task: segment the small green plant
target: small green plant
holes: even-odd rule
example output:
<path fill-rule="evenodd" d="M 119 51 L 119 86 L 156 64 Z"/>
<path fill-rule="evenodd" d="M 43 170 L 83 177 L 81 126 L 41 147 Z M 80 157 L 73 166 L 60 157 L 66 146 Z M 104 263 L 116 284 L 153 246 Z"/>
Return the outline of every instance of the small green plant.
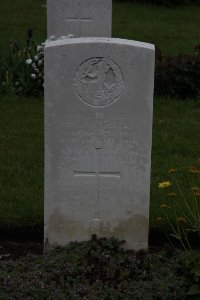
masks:
<path fill-rule="evenodd" d="M 187 177 L 190 183 L 190 190 L 184 193 L 185 189 L 181 188 L 178 182 L 177 175 L 176 177 L 177 171 L 175 168 L 169 170 L 168 178 L 169 177 L 171 178 L 167 181 L 159 182 L 158 187 L 164 192 L 163 197 L 164 200 L 160 204 L 160 216 L 157 217 L 156 222 L 162 224 L 163 229 L 170 241 L 174 238 L 180 242 L 183 248 L 187 251 L 191 251 L 191 244 L 190 239 L 191 235 L 195 235 L 198 240 L 200 240 L 200 178 L 200 171 L 197 166 L 190 166 L 188 172 Z"/>
<path fill-rule="evenodd" d="M 36 46 L 29 35 L 29 37 L 27 40 L 27 46 L 25 47 L 20 46 L 20 44 L 15 41 L 11 41 L 10 43 L 8 52 L 6 56 L 0 58 L 0 93 L 14 94 L 18 95 L 27 96 L 39 96 L 43 94 L 44 72 L 44 44 Z"/>
<path fill-rule="evenodd" d="M 183 267 L 183 271 L 185 275 L 187 281 L 188 291 L 188 298 L 191 299 L 199 300 L 200 298 L 200 256 L 198 252 L 193 252 L 193 255 L 191 256 L 185 256 L 180 260 L 181 264 Z"/>
<path fill-rule="evenodd" d="M 43 94 L 44 82 L 44 48 L 45 44 L 43 42 L 42 44 L 37 46 L 35 52 L 33 56 L 26 60 L 26 64 L 30 65 L 31 69 L 31 73 L 30 76 L 32 80 L 33 81 L 36 88 L 36 92 L 38 95 Z"/>
<path fill-rule="evenodd" d="M 190 166 L 188 170 L 188 176 L 190 188 L 187 194 L 182 187 L 181 189 L 177 177 L 178 170 L 174 168 L 169 170 L 169 180 L 160 182 L 158 185 L 159 189 L 163 190 L 164 194 L 163 196 L 164 200 L 160 205 L 160 216 L 155 220 L 162 225 L 162 227 L 170 243 L 174 246 L 174 241 L 178 241 L 182 247 L 188 254 L 183 261 L 183 267 L 185 275 L 187 279 L 188 293 L 188 299 L 200 299 L 200 258 L 199 254 L 195 255 L 192 251 L 192 244 L 190 236 L 195 234 L 195 240 L 200 242 L 200 205 L 199 201 L 200 197 L 200 171 L 197 166 Z"/>

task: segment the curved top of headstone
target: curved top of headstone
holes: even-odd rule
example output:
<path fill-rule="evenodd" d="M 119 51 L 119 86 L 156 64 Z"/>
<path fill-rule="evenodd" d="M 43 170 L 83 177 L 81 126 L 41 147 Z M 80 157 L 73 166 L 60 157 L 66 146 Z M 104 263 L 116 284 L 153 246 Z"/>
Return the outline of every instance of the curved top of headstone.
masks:
<path fill-rule="evenodd" d="M 153 44 L 142 42 L 132 40 L 116 38 L 108 38 L 96 37 L 92 37 L 76 38 L 62 37 L 61 39 L 47 40 L 45 44 L 45 47 L 62 46 L 62 45 L 71 44 L 92 44 L 90 43 L 99 44 L 113 44 L 123 45 L 132 46 L 140 48 L 145 48 L 151 50 L 155 50 L 155 46 Z"/>

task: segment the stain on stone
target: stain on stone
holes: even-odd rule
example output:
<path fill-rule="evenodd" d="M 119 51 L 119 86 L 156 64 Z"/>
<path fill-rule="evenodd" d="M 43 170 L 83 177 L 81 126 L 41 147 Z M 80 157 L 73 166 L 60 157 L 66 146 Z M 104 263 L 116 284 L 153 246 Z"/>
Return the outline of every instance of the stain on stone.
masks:
<path fill-rule="evenodd" d="M 140 248 L 140 246 L 138 245 L 147 245 L 148 239 L 148 227 L 149 225 L 148 218 L 143 215 L 138 214 L 134 214 L 136 215 L 132 215 L 129 219 L 122 220 L 119 221 L 119 225 L 112 230 L 113 237 L 114 236 L 124 240 L 129 244 L 133 246 L 133 248 Z"/>
<path fill-rule="evenodd" d="M 110 237 L 112 235 L 111 232 L 111 226 L 109 222 L 103 222 L 103 220 L 99 219 L 93 219 L 90 223 L 89 228 L 89 232 L 90 236 L 94 235 L 94 234 L 98 237 Z"/>
<path fill-rule="evenodd" d="M 83 240 L 88 238 L 89 236 L 88 232 L 85 227 L 81 222 L 73 221 L 69 219 L 67 215 L 62 214 L 60 208 L 56 208 L 53 214 L 50 216 L 48 224 L 49 239 L 49 243 L 54 243 L 53 240 L 57 241 L 58 244 L 63 244 L 62 240 L 66 242 L 63 243 L 65 243 L 76 240 Z"/>
<path fill-rule="evenodd" d="M 114 227 L 113 226 L 112 222 L 104 221 L 100 219 L 94 219 L 88 222 L 88 226 L 86 226 L 80 222 L 69 219 L 66 215 L 62 214 L 60 208 L 56 208 L 54 213 L 49 219 L 49 221 L 47 230 L 48 234 L 48 244 L 53 245 L 62 245 L 66 244 L 71 241 L 78 241 L 89 240 L 94 233 L 98 238 L 105 237 L 109 238 L 113 236 L 121 240 L 127 241 L 125 247 L 130 248 L 136 249 L 146 248 L 148 244 L 148 218 L 143 215 L 135 214 L 128 218 L 123 220 L 119 220 L 118 225 Z"/>

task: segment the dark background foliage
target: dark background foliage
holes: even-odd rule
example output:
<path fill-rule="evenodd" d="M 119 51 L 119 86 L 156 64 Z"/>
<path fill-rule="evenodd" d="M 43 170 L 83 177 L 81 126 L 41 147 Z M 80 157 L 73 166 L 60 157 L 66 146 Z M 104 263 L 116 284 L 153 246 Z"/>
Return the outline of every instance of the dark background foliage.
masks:
<path fill-rule="evenodd" d="M 165 96 L 178 97 L 182 99 L 189 98 L 195 98 L 200 96 L 200 45 L 195 47 L 195 55 L 190 55 L 168 56 L 164 56 L 158 49 L 156 52 L 156 58 L 155 81 L 155 94 L 161 96 Z"/>
<path fill-rule="evenodd" d="M 141 2 L 150 4 L 161 5 L 174 6 L 178 5 L 193 4 L 200 4 L 200 0 L 116 0 L 114 1 L 126 2 L 124 1 L 128 2 L 126 1 L 133 2 L 138 2 L 142 3 Z"/>

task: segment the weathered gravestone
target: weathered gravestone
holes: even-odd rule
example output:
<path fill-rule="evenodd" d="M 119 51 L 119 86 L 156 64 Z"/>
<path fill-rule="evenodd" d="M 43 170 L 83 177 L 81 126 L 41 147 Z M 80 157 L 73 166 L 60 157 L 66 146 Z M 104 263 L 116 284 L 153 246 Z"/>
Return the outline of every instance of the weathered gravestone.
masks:
<path fill-rule="evenodd" d="M 46 43 L 45 56 L 45 163 L 45 242 L 50 245 L 67 243 L 74 240 L 80 241 L 90 239 L 91 235 L 95 234 L 99 237 L 107 237 L 114 236 L 127 241 L 127 247 L 136 249 L 148 247 L 149 197 L 150 181 L 153 95 L 154 45 L 121 39 L 101 38 L 74 38 L 70 39 L 50 41 Z"/>
<path fill-rule="evenodd" d="M 56 37 L 65 36 L 72 33 L 76 37 L 81 37 L 85 36 L 90 37 L 94 36 L 97 37 L 111 37 L 112 11 L 112 0 L 47 0 L 47 10 L 48 36 L 55 35 Z"/>

